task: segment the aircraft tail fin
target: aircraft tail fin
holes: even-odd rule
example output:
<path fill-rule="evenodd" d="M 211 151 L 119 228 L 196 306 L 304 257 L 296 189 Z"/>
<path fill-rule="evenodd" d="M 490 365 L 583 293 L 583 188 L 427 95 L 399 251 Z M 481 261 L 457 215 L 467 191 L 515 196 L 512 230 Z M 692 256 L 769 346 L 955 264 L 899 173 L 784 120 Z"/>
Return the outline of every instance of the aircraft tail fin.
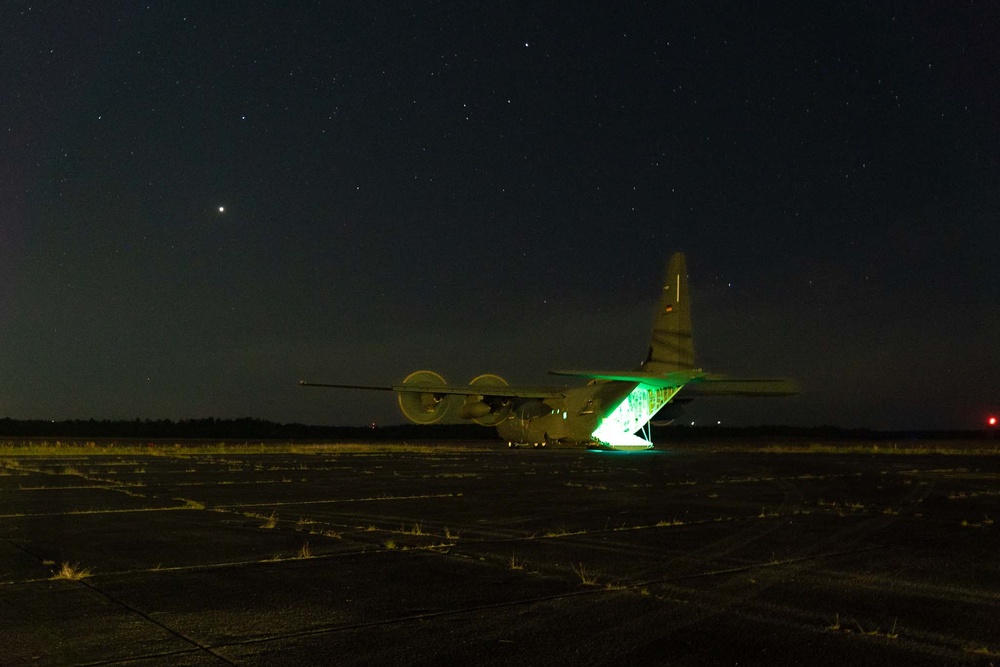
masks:
<path fill-rule="evenodd" d="M 675 371 L 686 371 L 695 369 L 690 310 L 690 297 L 685 256 L 679 252 L 671 256 L 663 282 L 661 294 L 655 319 L 647 357 L 640 368 L 643 372 L 660 373 L 667 373 Z"/>

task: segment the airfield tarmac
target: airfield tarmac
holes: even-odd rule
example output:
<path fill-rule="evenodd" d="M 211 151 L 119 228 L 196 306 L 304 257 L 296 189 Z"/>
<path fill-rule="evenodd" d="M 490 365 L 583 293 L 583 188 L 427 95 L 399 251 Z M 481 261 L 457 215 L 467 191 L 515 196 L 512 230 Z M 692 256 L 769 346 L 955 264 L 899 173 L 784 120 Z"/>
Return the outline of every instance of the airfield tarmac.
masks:
<path fill-rule="evenodd" d="M 1000 541 L 994 520 L 1000 517 L 1000 456 L 845 450 L 831 454 L 786 447 L 774 452 L 693 447 L 632 454 L 550 449 L 510 451 L 491 443 L 361 448 L 329 446 L 266 453 L 259 447 L 184 447 L 4 450 L 0 458 L 0 664 L 7 665 L 607 664 L 1000 664 Z M 78 580 L 52 578 L 64 563 L 90 575 Z"/>

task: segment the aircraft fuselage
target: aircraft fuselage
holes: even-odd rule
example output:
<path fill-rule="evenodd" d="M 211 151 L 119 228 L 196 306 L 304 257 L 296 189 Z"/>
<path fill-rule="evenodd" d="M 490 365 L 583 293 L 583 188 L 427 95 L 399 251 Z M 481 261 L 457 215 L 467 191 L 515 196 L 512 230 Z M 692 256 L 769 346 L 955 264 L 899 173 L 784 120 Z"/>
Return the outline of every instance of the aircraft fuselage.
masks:
<path fill-rule="evenodd" d="M 651 446 L 648 442 L 631 434 L 642 428 L 656 412 L 672 399 L 677 392 L 677 388 L 655 389 L 640 387 L 637 383 L 594 381 L 583 387 L 568 390 L 564 397 L 550 398 L 537 402 L 535 409 L 527 410 L 515 408 L 511 415 L 497 426 L 498 435 L 507 441 L 533 443 L 563 441 L 584 443 L 595 442 L 626 448 L 646 448 Z"/>

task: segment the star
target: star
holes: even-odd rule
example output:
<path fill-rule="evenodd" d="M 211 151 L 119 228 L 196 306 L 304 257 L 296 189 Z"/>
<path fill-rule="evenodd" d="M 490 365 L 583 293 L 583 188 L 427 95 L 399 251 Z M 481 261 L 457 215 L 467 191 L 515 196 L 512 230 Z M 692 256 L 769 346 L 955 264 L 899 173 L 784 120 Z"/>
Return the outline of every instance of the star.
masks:
<path fill-rule="evenodd" d="M 218 212 L 220 213 L 224 213 L 225 211 L 225 207 L 223 206 L 219 206 L 218 208 Z"/>

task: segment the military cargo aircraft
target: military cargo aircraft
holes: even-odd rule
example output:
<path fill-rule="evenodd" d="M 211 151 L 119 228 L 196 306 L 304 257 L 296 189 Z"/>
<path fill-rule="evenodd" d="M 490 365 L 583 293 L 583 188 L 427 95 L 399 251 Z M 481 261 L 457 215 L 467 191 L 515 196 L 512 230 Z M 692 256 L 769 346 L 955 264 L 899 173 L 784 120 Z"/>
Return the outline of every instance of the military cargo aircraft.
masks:
<path fill-rule="evenodd" d="M 562 442 L 619 450 L 642 450 L 652 448 L 648 425 L 654 416 L 676 417 L 681 411 L 677 404 L 696 397 L 727 395 L 760 396 L 790 395 L 797 391 L 791 380 L 776 378 L 735 378 L 707 372 L 695 366 L 686 262 L 683 253 L 675 253 L 669 261 L 645 361 L 635 370 L 555 370 L 551 374 L 587 378 L 585 386 L 569 387 L 510 386 L 502 377 L 490 373 L 477 376 L 467 385 L 450 385 L 435 371 L 422 370 L 411 373 L 399 385 L 385 386 L 299 382 L 301 386 L 386 391 L 395 391 L 401 412 L 413 423 L 430 424 L 445 420 L 470 420 L 483 426 L 494 427 L 510 448 L 524 444 L 536 447 Z"/>

